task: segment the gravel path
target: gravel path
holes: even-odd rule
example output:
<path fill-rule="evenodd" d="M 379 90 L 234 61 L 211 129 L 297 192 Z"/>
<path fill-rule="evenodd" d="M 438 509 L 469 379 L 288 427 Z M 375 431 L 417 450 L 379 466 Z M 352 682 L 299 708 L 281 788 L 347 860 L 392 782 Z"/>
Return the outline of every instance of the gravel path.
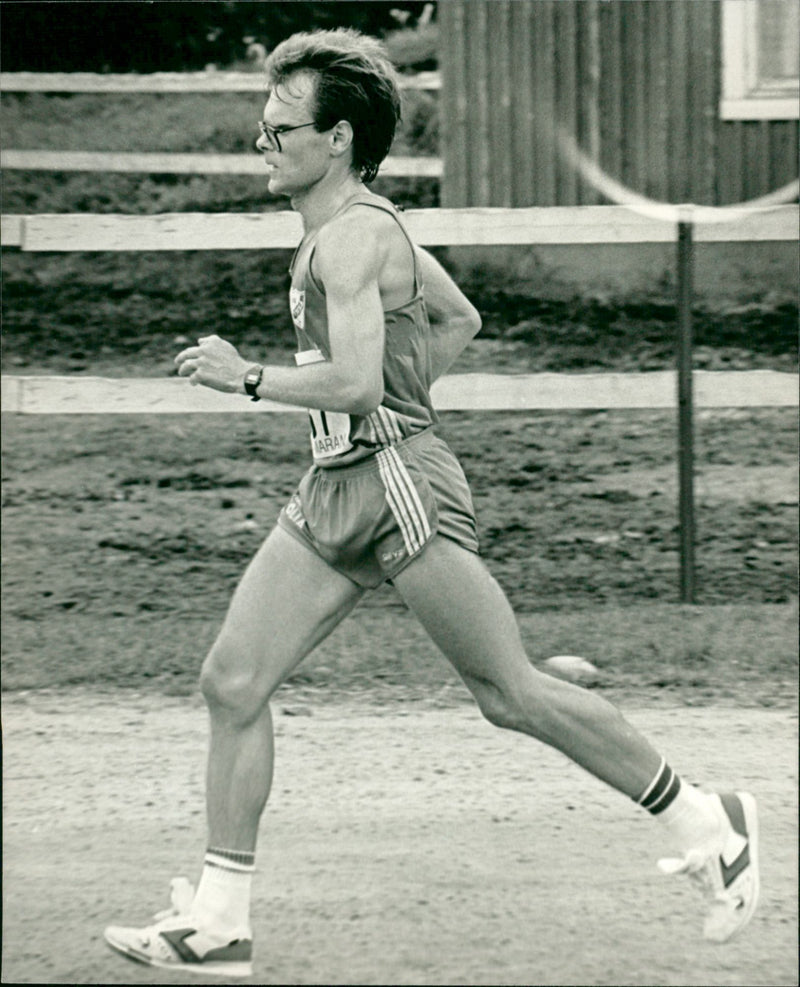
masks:
<path fill-rule="evenodd" d="M 682 881 L 659 876 L 654 859 L 669 849 L 654 822 L 551 750 L 487 726 L 472 707 L 399 702 L 377 707 L 357 700 L 315 706 L 288 693 L 276 703 L 278 758 L 273 797 L 264 819 L 254 901 L 256 939 L 255 984 L 435 984 L 780 985 L 797 983 L 797 715 L 787 711 L 717 708 L 633 708 L 627 714 L 659 744 L 672 765 L 694 780 L 746 786 L 759 796 L 762 816 L 763 904 L 746 933 L 725 947 L 706 945 L 700 937 L 700 902 Z M 3 982 L 93 984 L 186 982 L 180 977 L 118 960 L 102 943 L 102 929 L 107 922 L 143 922 L 164 905 L 169 880 L 177 872 L 195 876 L 204 844 L 203 783 L 206 720 L 198 700 L 76 690 L 10 694 L 4 701 L 5 762 Z"/>

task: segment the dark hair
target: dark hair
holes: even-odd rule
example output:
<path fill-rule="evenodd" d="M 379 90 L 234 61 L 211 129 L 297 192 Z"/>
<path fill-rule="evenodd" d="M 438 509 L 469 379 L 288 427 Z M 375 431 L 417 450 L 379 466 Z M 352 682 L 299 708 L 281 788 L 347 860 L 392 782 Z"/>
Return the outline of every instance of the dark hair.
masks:
<path fill-rule="evenodd" d="M 376 177 L 380 164 L 389 152 L 401 114 L 401 101 L 396 72 L 383 45 L 377 40 L 351 28 L 297 33 L 279 44 L 266 59 L 265 67 L 269 91 L 284 83 L 294 73 L 306 71 L 316 74 L 314 120 L 318 130 L 323 131 L 331 128 L 342 119 L 348 121 L 354 130 L 352 166 L 364 182 L 370 182 Z"/>

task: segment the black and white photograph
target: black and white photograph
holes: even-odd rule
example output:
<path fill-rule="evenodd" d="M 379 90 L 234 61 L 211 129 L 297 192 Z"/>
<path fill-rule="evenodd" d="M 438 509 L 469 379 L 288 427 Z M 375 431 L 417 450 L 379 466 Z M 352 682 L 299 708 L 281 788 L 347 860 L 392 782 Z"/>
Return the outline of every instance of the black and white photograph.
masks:
<path fill-rule="evenodd" d="M 800 0 L 4 0 L 0 5 L 0 217 L 2 332 L 2 983 L 42 984 L 782 986 L 798 985 L 798 291 L 800 287 Z"/>

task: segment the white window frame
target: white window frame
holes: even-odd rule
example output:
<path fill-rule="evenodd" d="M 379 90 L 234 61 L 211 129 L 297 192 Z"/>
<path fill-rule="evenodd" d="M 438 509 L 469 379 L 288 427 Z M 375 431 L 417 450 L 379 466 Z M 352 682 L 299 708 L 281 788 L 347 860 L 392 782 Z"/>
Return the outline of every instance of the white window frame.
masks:
<path fill-rule="evenodd" d="M 762 79 L 758 77 L 757 45 L 758 41 L 758 0 L 722 0 L 722 92 L 720 104 L 720 115 L 723 120 L 775 120 L 800 118 L 800 85 L 797 80 Z"/>

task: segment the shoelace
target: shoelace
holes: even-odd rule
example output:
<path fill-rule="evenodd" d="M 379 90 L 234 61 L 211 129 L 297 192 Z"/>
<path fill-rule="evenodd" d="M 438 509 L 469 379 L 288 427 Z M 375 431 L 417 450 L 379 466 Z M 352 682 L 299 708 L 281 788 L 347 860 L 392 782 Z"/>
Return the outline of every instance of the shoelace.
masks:
<path fill-rule="evenodd" d="M 689 865 L 687 872 L 690 879 L 703 889 L 710 892 L 714 890 L 712 872 L 713 864 L 711 860 L 706 860 L 698 865 L 692 866 L 692 863 L 687 861 Z"/>
<path fill-rule="evenodd" d="M 713 873 L 714 861 L 708 857 L 701 862 L 696 861 L 690 853 L 685 859 L 675 858 L 669 858 L 658 861 L 658 865 L 664 874 L 686 874 L 704 897 L 712 897 L 714 901 L 727 906 L 740 907 L 742 903 L 741 897 L 724 889 L 715 887 Z"/>
<path fill-rule="evenodd" d="M 730 895 L 725 890 L 715 889 L 711 872 L 712 863 L 708 863 L 696 870 L 691 870 L 687 872 L 689 877 L 694 884 L 704 896 L 712 896 L 715 901 L 725 902 L 730 899 Z"/>

